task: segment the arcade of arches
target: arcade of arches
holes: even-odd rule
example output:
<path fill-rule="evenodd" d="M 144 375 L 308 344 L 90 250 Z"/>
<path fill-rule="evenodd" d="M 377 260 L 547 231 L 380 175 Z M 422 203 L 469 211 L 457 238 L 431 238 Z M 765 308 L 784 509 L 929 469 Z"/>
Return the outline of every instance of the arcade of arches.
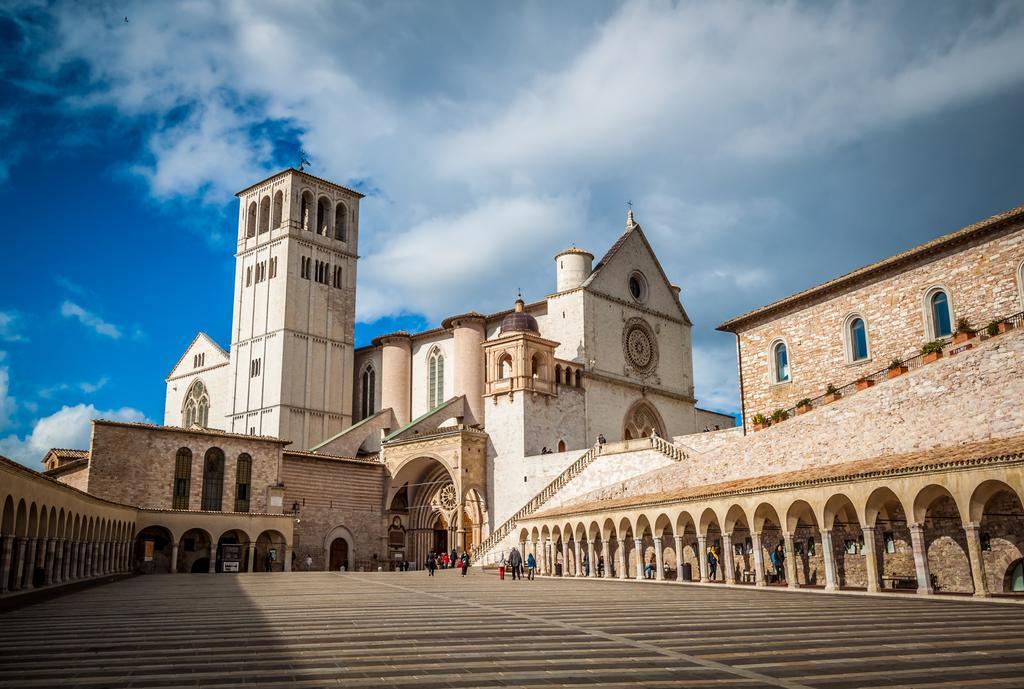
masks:
<path fill-rule="evenodd" d="M 1024 438 L 1019 437 L 850 463 L 681 490 L 674 493 L 631 497 L 549 510 L 519 524 L 519 547 L 535 554 L 542 574 L 687 581 L 870 591 L 915 590 L 920 594 L 946 593 L 979 595 L 1024 593 Z M 785 555 L 782 568 L 770 557 L 776 549 Z M 708 549 L 720 564 L 712 572 Z"/>

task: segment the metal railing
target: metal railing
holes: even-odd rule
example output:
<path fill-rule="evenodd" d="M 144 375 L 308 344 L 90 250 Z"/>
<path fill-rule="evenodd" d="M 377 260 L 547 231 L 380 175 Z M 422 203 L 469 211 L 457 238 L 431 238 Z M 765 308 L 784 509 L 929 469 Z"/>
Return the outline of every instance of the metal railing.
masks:
<path fill-rule="evenodd" d="M 827 392 L 810 399 L 810 404 L 805 406 L 812 410 L 825 405 L 825 399 L 833 394 L 837 394 L 841 397 L 856 392 L 863 381 L 870 381 L 869 387 L 889 379 L 889 365 L 887 367 L 869 374 L 859 377 L 853 381 L 835 388 L 833 393 Z M 917 369 L 924 365 L 924 358 L 928 355 L 920 352 L 914 356 L 901 360 L 901 367 L 905 368 L 907 372 Z M 1024 326 L 1024 311 L 993 321 L 997 323 L 1004 323 L 1013 328 L 1018 328 Z M 950 349 L 957 349 L 952 344 L 952 337 L 937 339 L 943 343 L 942 350 L 944 355 Z M 800 405 L 795 405 L 783 410 L 784 418 L 788 419 L 796 415 Z M 976 331 L 975 335 L 980 340 L 986 340 L 991 337 L 987 332 L 987 324 Z M 768 421 L 772 424 L 780 422 L 771 420 L 770 415 L 766 415 Z"/>

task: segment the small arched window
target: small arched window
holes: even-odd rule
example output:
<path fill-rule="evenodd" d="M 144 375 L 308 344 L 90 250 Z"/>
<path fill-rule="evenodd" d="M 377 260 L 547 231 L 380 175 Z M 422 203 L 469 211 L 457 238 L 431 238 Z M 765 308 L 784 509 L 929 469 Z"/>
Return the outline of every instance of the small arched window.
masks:
<path fill-rule="evenodd" d="M 172 502 L 172 509 L 180 509 L 187 510 L 189 506 L 190 480 L 191 473 L 192 453 L 188 448 L 183 447 L 178 450 L 176 454 L 176 458 Z"/>
<path fill-rule="evenodd" d="M 259 228 L 258 230 L 260 234 L 268 232 L 270 228 L 270 220 L 271 204 L 269 196 L 266 196 L 261 199 L 259 211 Z"/>
<path fill-rule="evenodd" d="M 1021 308 L 1024 311 L 1024 261 L 1022 261 L 1017 270 L 1018 291 Z"/>
<path fill-rule="evenodd" d="M 361 379 L 362 388 L 361 391 L 361 419 L 367 418 L 373 414 L 375 410 L 375 371 L 372 365 L 367 365 L 363 372 Z"/>
<path fill-rule="evenodd" d="M 849 322 L 848 331 L 850 358 L 852 362 L 862 361 L 868 359 L 869 355 L 866 325 L 864 319 L 860 317 L 855 317 Z"/>
<path fill-rule="evenodd" d="M 568 449 L 564 440 L 559 440 L 558 444 L 557 445 L 557 451 L 560 453 L 564 452 Z"/>
<path fill-rule="evenodd" d="M 501 356 L 498 363 L 498 373 L 500 379 L 508 379 L 512 377 L 512 363 L 511 356 L 506 353 Z"/>
<path fill-rule="evenodd" d="M 431 351 L 428 360 L 428 408 L 432 410 L 441 405 L 444 401 L 444 357 L 440 350 L 436 348 Z"/>
<path fill-rule="evenodd" d="M 344 204 L 340 203 L 336 206 L 335 215 L 335 224 L 334 228 L 335 234 L 335 239 L 342 241 L 347 241 L 347 229 L 346 216 L 347 210 Z"/>
<path fill-rule="evenodd" d="M 928 304 L 931 321 L 932 330 L 931 334 L 933 338 L 939 338 L 949 336 L 952 332 L 952 315 L 947 293 L 941 289 L 936 289 L 930 293 Z"/>
<path fill-rule="evenodd" d="M 275 193 L 273 204 L 271 226 L 273 230 L 280 227 L 282 223 L 283 207 L 283 195 L 280 190 Z"/>
<path fill-rule="evenodd" d="M 560 365 L 555 365 L 555 379 L 556 383 L 561 384 L 563 383 L 562 369 Z"/>
<path fill-rule="evenodd" d="M 576 387 L 581 387 L 581 372 L 578 368 L 575 372 L 574 385 Z"/>
<path fill-rule="evenodd" d="M 531 374 L 533 378 L 539 378 L 543 377 L 544 369 L 543 358 L 539 353 L 532 356 L 531 361 Z"/>
<path fill-rule="evenodd" d="M 317 233 L 325 236 L 329 236 L 330 206 L 330 202 L 325 198 L 319 198 L 317 205 L 317 214 L 316 229 Z"/>
<path fill-rule="evenodd" d="M 772 377 L 772 382 L 777 383 L 788 382 L 790 379 L 790 373 L 788 351 L 786 344 L 782 341 L 778 341 L 771 347 Z"/>
<path fill-rule="evenodd" d="M 257 214 L 257 205 L 254 201 L 249 204 L 246 223 L 246 237 L 249 238 L 256 236 Z"/>
<path fill-rule="evenodd" d="M 249 454 L 243 453 L 237 458 L 236 469 L 235 512 L 250 512 L 251 478 L 251 470 L 252 460 Z"/>
<path fill-rule="evenodd" d="M 313 230 L 314 219 L 310 217 L 313 212 L 313 197 L 310 192 L 304 191 L 301 198 L 300 213 L 300 224 L 303 230 Z"/>

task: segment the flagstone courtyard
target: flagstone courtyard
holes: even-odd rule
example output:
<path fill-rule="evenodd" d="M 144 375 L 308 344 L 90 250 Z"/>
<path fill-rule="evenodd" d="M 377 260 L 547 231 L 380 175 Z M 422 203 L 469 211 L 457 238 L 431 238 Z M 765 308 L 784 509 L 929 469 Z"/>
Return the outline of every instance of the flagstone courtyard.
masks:
<path fill-rule="evenodd" d="M 1024 671 L 1024 616 L 1018 605 L 893 597 L 882 598 L 718 587 L 543 579 L 514 582 L 474 571 L 464 579 L 447 570 L 430 579 L 424 573 L 346 574 L 334 573 L 150 576 L 109 583 L 0 614 L 0 687 L 126 688 L 131 687 L 461 687 L 578 686 L 601 687 L 958 687 L 967 686 L 1020 687 Z"/>

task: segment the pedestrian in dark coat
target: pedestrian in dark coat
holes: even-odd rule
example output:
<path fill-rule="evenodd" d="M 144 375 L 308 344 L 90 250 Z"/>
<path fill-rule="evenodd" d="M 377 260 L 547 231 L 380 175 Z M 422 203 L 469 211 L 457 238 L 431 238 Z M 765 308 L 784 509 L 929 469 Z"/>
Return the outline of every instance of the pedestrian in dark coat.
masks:
<path fill-rule="evenodd" d="M 430 577 L 435 576 L 435 571 L 437 567 L 437 562 L 434 553 L 430 552 L 432 553 L 428 553 L 426 561 L 426 567 Z"/>
<path fill-rule="evenodd" d="M 470 559 L 468 553 L 464 552 L 462 556 L 460 561 L 461 567 L 461 573 L 464 578 L 467 574 L 467 571 L 470 563 Z"/>
<path fill-rule="evenodd" d="M 513 547 L 509 555 L 508 562 L 513 580 L 518 579 L 522 580 L 522 573 L 523 559 L 521 554 L 517 548 Z"/>

